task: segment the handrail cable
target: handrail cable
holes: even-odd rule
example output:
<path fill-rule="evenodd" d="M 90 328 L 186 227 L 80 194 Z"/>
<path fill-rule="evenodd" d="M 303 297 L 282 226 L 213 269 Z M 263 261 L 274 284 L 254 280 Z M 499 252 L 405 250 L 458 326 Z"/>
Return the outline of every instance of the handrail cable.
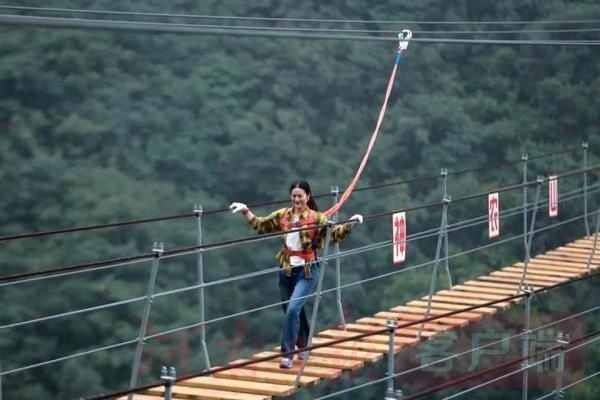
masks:
<path fill-rule="evenodd" d="M 59 234 L 100 229 L 139 224 L 186 218 L 196 216 L 196 213 L 185 213 L 174 215 L 139 219 L 102 224 L 83 226 L 17 234 L 0 236 L 0 242 L 26 238 L 47 236 Z M 410 179 L 361 187 L 354 190 L 355 192 L 371 190 L 383 187 L 390 186 L 407 184 L 440 178 L 439 174 L 435 175 Z M 503 163 L 497 164 L 487 165 L 448 173 L 448 175 L 455 175 L 472 172 L 477 172 L 489 169 L 493 169 L 503 165 Z M 579 147 L 570 147 L 562 150 L 544 153 L 535 156 L 529 157 L 530 160 L 544 158 L 573 151 L 579 149 Z M 289 202 L 289 198 L 285 200 L 280 200 L 261 202 L 249 204 L 249 207 L 259 207 L 285 203 Z M 229 208 L 221 208 L 213 210 L 207 210 L 202 212 L 203 215 L 208 215 L 226 212 L 230 212 Z M 330 193 L 316 194 L 315 198 L 331 196 Z M 522 160 L 507 160 L 504 164 L 514 164 Z"/>
<path fill-rule="evenodd" d="M 227 27 L 217 25 L 213 27 L 209 25 L 176 23 L 152 22 L 137 21 L 55 17 L 29 16 L 10 14 L 0 14 L 0 24 L 15 26 L 25 26 L 45 28 L 62 28 L 95 30 L 126 31 L 157 33 L 225 35 L 248 37 L 283 38 L 292 39 L 310 39 L 368 41 L 398 41 L 396 36 L 353 35 L 307 32 L 302 32 L 297 30 L 284 32 L 271 29 L 251 29 L 254 27 Z M 600 46 L 600 41 L 596 40 L 515 39 L 473 39 L 420 37 L 422 38 L 412 38 L 411 41 L 429 44 L 465 44 L 506 45 L 519 46 L 523 45 L 544 46 Z"/>
<path fill-rule="evenodd" d="M 239 16 L 233 16 L 190 14 L 147 12 L 139 12 L 108 10 L 88 9 L 77 9 L 67 8 L 0 5 L 0 9 L 8 9 L 25 11 L 48 12 L 65 12 L 85 14 L 101 14 L 142 17 L 160 17 L 183 18 L 227 20 L 244 20 L 278 22 L 302 22 L 325 23 L 345 23 L 376 24 L 420 24 L 424 25 L 428 24 L 441 25 L 510 25 L 533 24 L 577 24 L 600 23 L 600 20 L 589 19 L 567 20 L 546 20 L 510 21 L 439 21 L 381 20 L 332 19 L 298 18 L 269 17 Z"/>
<path fill-rule="evenodd" d="M 149 259 L 156 256 L 153 252 L 139 255 L 103 260 L 80 264 L 59 268 L 8 275 L 0 276 L 0 283 L 10 281 L 42 275 L 52 275 L 63 272 L 79 270 L 92 270 L 98 266 L 104 266 L 111 263 L 144 259 Z M 281 232 L 276 232 L 257 236 L 255 235 L 237 239 L 233 239 L 206 244 L 180 248 L 164 252 L 163 255 L 166 256 L 193 252 L 210 250 L 227 247 L 239 243 L 250 243 L 269 239 L 275 237 L 280 237 Z M 402 211 L 406 212 L 410 211 L 441 206 L 443 202 L 429 204 L 393 210 L 364 216 L 363 219 L 367 220 L 389 215 Z M 598 169 L 600 164 L 592 167 L 574 170 L 557 175 L 557 179 L 561 179 L 583 173 Z M 493 190 L 498 193 L 517 189 L 538 184 L 537 180 L 513 185 Z M 486 191 L 466 196 L 453 200 L 454 203 L 459 202 L 489 195 L 490 191 Z M 339 221 L 328 225 L 339 225 L 353 222 L 349 220 Z M 310 229 L 314 229 L 315 227 L 309 227 L 307 228 L 296 228 L 290 231 L 300 231 Z M 317 225 L 316 228 L 321 228 L 326 225 L 320 226 Z"/>

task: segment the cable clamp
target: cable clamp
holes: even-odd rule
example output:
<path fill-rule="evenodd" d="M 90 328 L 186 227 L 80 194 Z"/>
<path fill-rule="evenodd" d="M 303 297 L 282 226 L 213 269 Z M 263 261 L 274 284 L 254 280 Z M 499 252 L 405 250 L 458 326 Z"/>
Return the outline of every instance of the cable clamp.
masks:
<path fill-rule="evenodd" d="M 408 29 L 404 29 L 403 31 L 398 34 L 399 44 L 399 50 L 403 51 L 407 49 L 409 42 L 412 37 L 412 31 Z"/>

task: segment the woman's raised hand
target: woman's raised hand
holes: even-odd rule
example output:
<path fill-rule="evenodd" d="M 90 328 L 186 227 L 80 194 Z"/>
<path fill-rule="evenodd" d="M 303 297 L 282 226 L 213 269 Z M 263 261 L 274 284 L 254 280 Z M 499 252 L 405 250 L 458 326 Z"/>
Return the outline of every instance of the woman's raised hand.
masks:
<path fill-rule="evenodd" d="M 240 211 L 245 214 L 248 210 L 248 208 L 246 204 L 238 202 L 233 202 L 229 207 L 232 213 L 236 213 Z"/>
<path fill-rule="evenodd" d="M 360 224 L 364 223 L 363 222 L 363 216 L 360 214 L 355 214 L 349 218 L 350 221 L 357 222 Z"/>

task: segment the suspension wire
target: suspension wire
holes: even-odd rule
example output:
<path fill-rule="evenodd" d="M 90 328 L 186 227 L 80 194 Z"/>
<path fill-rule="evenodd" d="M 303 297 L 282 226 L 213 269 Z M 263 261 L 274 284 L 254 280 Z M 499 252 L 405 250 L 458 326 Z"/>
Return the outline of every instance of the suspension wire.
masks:
<path fill-rule="evenodd" d="M 0 242 L 19 239 L 37 237 L 68 233 L 115 227 L 163 221 L 187 218 L 195 215 L 195 213 L 186 213 L 177 215 L 158 217 L 125 221 L 111 223 L 86 226 L 82 226 L 60 229 L 36 232 L 24 233 L 12 235 L 0 236 Z"/>
<path fill-rule="evenodd" d="M 246 25 L 225 25 L 221 24 L 217 25 L 207 24 L 193 24 L 196 26 L 206 28 L 217 28 L 240 29 L 276 31 L 311 32 L 336 33 L 371 33 L 388 34 L 390 33 L 397 34 L 399 30 L 371 29 L 326 28 L 318 27 L 309 28 L 300 26 L 298 27 L 286 27 Z M 600 31 L 600 28 L 578 28 L 576 29 L 536 29 L 532 30 L 528 29 L 516 30 L 452 30 L 448 31 L 438 30 L 411 30 L 415 34 L 468 34 L 472 35 L 481 34 L 499 34 L 532 33 L 569 33 L 596 32 Z M 65 18 L 76 18 L 72 16 L 62 16 Z M 155 21 L 142 21 L 145 22 L 157 22 Z M 0 9 L 4 8 L 0 6 Z"/>
<path fill-rule="evenodd" d="M 23 273 L 0 276 L 0 283 L 13 281 L 18 279 L 42 276 L 54 276 L 65 272 L 82 271 L 95 271 L 97 267 L 104 267 L 108 265 L 117 263 L 122 264 L 129 261 L 134 261 L 149 260 L 157 256 L 153 253 L 146 253 L 137 255 L 108 259 L 85 263 L 82 263 L 64 267 L 55 268 L 39 271 L 27 272 Z"/>
<path fill-rule="evenodd" d="M 103 224 L 76 227 L 42 231 L 0 236 L 0 242 L 27 238 L 40 237 L 75 232 L 109 228 L 130 225 L 178 219 L 188 218 L 196 215 L 196 213 L 188 213 L 175 215 L 133 220 Z M 361 187 L 354 190 L 356 192 L 377 189 L 383 187 L 407 184 L 441 178 L 439 174 L 438 175 L 422 177 Z M 455 175 L 464 173 L 482 171 L 488 169 L 494 169 L 507 164 L 511 164 L 521 162 L 520 158 L 519 160 L 510 160 L 499 164 L 489 165 L 458 171 L 448 173 L 448 175 Z M 542 154 L 535 156 L 529 157 L 529 160 L 549 157 L 555 155 L 570 152 L 579 148 L 578 146 L 557 151 Z M 288 203 L 289 199 L 279 200 L 249 204 L 249 207 L 259 207 L 279 204 Z M 230 212 L 229 208 L 219 208 L 219 209 L 203 211 L 202 215 L 208 215 L 226 212 Z M 332 195 L 330 193 L 316 194 L 312 197 L 318 198 Z M 0 9 L 4 7 L 0 5 Z"/>
<path fill-rule="evenodd" d="M 103 20 L 79 18 L 47 17 L 0 14 L 0 24 L 18 26 L 26 26 L 48 28 L 73 28 L 95 30 L 130 31 L 162 33 L 197 34 L 267 37 L 276 38 L 342 40 L 365 41 L 398 41 L 396 36 L 353 35 L 318 33 L 314 32 L 302 32 L 297 30 L 289 31 L 275 31 L 271 28 L 265 28 L 226 26 L 217 26 L 193 24 L 131 21 L 125 20 Z M 425 43 L 507 45 L 562 46 L 600 46 L 600 40 L 554 40 L 516 39 L 473 39 L 431 38 L 412 38 L 411 41 Z"/>
<path fill-rule="evenodd" d="M 131 261 L 145 259 L 150 259 L 157 256 L 153 253 L 147 253 L 139 255 L 117 258 L 80 264 L 59 268 L 10 275 L 0 276 L 0 283 L 10 281 L 26 278 L 44 275 L 53 275 L 63 272 L 81 270 L 94 270 L 94 267 L 102 266 L 119 262 Z M 235 239 L 176 249 L 164 252 L 163 255 L 168 256 L 190 254 L 200 251 L 212 250 L 225 248 L 240 243 L 251 243 L 270 239 L 271 238 L 281 236 L 281 232 L 276 232 L 257 236 L 256 235 Z M 443 204 L 443 202 L 436 203 L 394 210 L 364 216 L 362 220 L 367 220 L 389 215 L 403 211 L 405 212 L 428 208 L 437 207 Z M 561 179 L 598 169 L 600 164 L 592 167 L 574 170 L 557 175 L 557 179 Z M 496 192 L 503 192 L 522 188 L 522 187 L 538 184 L 537 180 L 513 185 L 493 190 Z M 296 228 L 289 231 L 292 232 L 345 224 L 353 222 L 350 220 L 343 220 L 345 221 L 334 222 L 323 225 L 318 225 L 305 228 Z M 488 195 L 489 191 L 469 195 L 453 200 L 454 202 L 458 202 Z"/>
<path fill-rule="evenodd" d="M 143 17 L 160 17 L 179 18 L 202 19 L 225 20 L 235 20 L 281 22 L 310 22 L 314 23 L 375 24 L 405 24 L 438 25 L 519 25 L 530 24 L 534 25 L 539 24 L 577 24 L 600 23 L 600 20 L 589 19 L 569 20 L 538 20 L 516 21 L 421 21 L 399 20 L 367 20 L 345 19 L 325 19 L 303 18 L 265 17 L 241 16 L 232 16 L 172 13 L 140 12 L 119 11 L 113 10 L 83 9 L 43 7 L 33 7 L 4 5 L 0 5 L 0 9 L 6 9 L 26 11 L 89 14 Z"/>
<path fill-rule="evenodd" d="M 29 283 L 31 283 L 43 280 L 61 277 L 65 277 L 87 272 L 91 271 L 87 269 L 80 269 L 73 271 L 48 275 L 40 275 L 32 278 L 19 280 L 15 281 L 9 281 L 0 283 L 0 288 L 7 286 Z M 142 259 L 128 262 L 112 264 L 99 267 L 93 269 L 94 272 L 125 266 L 139 264 L 140 264 L 147 260 Z"/>
<path fill-rule="evenodd" d="M 0 376 L 5 376 L 32 369 L 79 357 L 96 353 L 102 351 L 118 348 L 137 343 L 138 339 L 136 338 L 131 340 L 125 341 L 110 345 L 77 353 L 72 355 L 61 357 L 46 361 L 35 364 L 30 365 L 5 371 L 0 371 Z"/>

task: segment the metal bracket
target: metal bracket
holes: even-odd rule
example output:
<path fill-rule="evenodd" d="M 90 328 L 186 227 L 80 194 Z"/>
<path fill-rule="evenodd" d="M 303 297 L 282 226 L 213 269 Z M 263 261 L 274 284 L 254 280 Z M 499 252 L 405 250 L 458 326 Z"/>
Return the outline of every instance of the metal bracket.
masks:
<path fill-rule="evenodd" d="M 164 250 L 164 244 L 161 242 L 153 242 L 152 252 L 154 253 L 155 257 L 159 257 L 163 254 Z"/>
<path fill-rule="evenodd" d="M 399 44 L 399 49 L 402 51 L 406 50 L 410 41 L 412 37 L 412 31 L 408 29 L 404 29 L 398 34 Z"/>

